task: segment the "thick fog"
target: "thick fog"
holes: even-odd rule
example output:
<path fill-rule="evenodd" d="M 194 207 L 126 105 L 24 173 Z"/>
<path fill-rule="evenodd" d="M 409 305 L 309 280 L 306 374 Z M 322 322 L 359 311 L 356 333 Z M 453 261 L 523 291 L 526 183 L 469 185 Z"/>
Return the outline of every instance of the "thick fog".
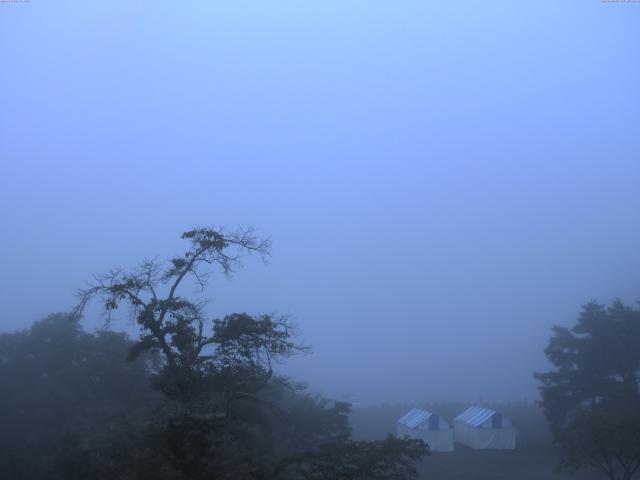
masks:
<path fill-rule="evenodd" d="M 2 332 L 23 328 L 50 313 L 73 308 L 75 291 L 95 274 L 157 255 L 162 259 L 186 250 L 179 233 L 198 225 L 252 226 L 274 242 L 268 265 L 250 257 L 231 280 L 215 275 L 207 293 L 212 318 L 234 311 L 287 313 L 294 317 L 314 354 L 292 359 L 278 368 L 332 397 L 351 396 L 363 402 L 430 400 L 532 400 L 538 397 L 532 371 L 548 368 L 543 351 L 553 324 L 572 325 L 582 304 L 592 299 L 607 303 L 617 296 L 630 303 L 640 300 L 640 6 L 594 1 L 476 2 L 373 1 L 269 2 L 32 2 L 0 4 L 0 241 Z M 97 309 L 89 309 L 84 322 L 91 330 L 103 325 Z M 124 311 L 113 327 L 136 332 Z"/>

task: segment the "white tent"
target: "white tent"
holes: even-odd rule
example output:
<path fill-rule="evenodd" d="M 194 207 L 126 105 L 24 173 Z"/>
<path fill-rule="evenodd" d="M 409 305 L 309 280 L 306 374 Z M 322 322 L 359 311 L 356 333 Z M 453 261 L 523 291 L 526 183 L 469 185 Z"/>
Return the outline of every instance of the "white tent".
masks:
<path fill-rule="evenodd" d="M 475 449 L 514 449 L 516 445 L 516 431 L 515 427 L 511 421 L 495 410 L 479 407 L 470 407 L 454 419 L 454 433 L 455 441 Z"/>
<path fill-rule="evenodd" d="M 453 431 L 450 425 L 443 419 L 432 413 L 422 409 L 414 408 L 397 421 L 397 433 L 398 437 L 408 436 L 412 438 L 420 439 L 429 445 L 431 451 L 442 452 L 449 452 L 453 451 Z"/>

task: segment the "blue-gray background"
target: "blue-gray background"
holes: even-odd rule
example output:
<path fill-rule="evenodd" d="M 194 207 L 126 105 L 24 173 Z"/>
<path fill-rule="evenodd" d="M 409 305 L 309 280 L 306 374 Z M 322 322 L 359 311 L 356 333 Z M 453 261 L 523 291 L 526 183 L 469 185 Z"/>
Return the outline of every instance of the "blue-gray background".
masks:
<path fill-rule="evenodd" d="M 22 328 L 48 313 L 71 308 L 74 290 L 96 273 L 152 255 L 169 256 L 182 250 L 179 233 L 195 225 L 252 225 L 274 240 L 273 257 L 268 267 L 254 260 L 230 282 L 216 276 L 211 286 L 211 316 L 237 311 L 291 313 L 315 352 L 281 367 L 327 395 L 354 394 L 363 401 L 513 399 L 537 396 L 531 371 L 546 368 L 543 350 L 552 324 L 571 325 L 581 304 L 589 300 L 640 300 L 640 4 L 582 1 L 416 1 L 334 0 L 310 1 L 36 1 L 0 4 L 0 277 L 1 331 Z M 102 321 L 90 310 L 87 328 L 97 328 Z M 115 326 L 135 331 L 125 318 Z"/>

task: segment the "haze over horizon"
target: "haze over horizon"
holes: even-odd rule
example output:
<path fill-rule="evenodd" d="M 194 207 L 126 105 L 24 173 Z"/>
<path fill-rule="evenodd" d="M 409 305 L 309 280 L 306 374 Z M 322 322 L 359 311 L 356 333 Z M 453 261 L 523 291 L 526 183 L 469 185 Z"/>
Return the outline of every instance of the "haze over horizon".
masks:
<path fill-rule="evenodd" d="M 212 318 L 236 311 L 291 313 L 314 354 L 290 359 L 279 368 L 329 396 L 352 394 L 364 402 L 514 400 L 538 398 L 532 372 L 549 368 L 543 352 L 553 324 L 572 325 L 582 304 L 592 299 L 606 304 L 618 297 L 629 304 L 640 300 L 640 89 L 640 5 L 594 2 L 364 2 L 213 2 L 48 3 L 0 4 L 2 87 L 0 91 L 0 242 L 2 331 L 21 329 L 50 313 L 71 309 L 75 292 L 96 274 L 150 257 L 168 258 L 185 250 L 179 234 L 196 225 L 252 226 L 273 240 L 273 254 L 268 266 L 251 257 L 230 281 L 214 274 L 208 293 Z M 84 320 L 90 330 L 102 324 L 94 308 Z M 114 328 L 136 331 L 124 315 Z"/>

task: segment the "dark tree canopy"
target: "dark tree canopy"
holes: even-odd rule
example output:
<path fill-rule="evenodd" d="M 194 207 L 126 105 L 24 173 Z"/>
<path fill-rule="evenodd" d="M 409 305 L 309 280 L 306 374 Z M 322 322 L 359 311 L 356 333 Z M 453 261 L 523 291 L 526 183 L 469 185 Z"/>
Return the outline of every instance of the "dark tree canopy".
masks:
<path fill-rule="evenodd" d="M 146 354 L 134 362 L 123 362 L 133 342 L 123 334 L 107 331 L 91 334 L 84 332 L 78 321 L 68 314 L 57 314 L 35 323 L 28 331 L 0 334 L 0 422 L 2 433 L 0 437 L 0 471 L 10 479 L 73 479 L 69 472 L 70 460 L 77 462 L 90 450 L 94 455 L 117 443 L 116 439 L 128 436 L 145 411 L 152 411 L 160 405 L 161 397 L 149 387 L 149 371 L 159 368 L 160 360 L 157 356 Z"/>
<path fill-rule="evenodd" d="M 640 310 L 625 305 L 618 300 L 608 307 L 592 302 L 583 307 L 576 325 L 570 329 L 556 326 L 545 352 L 555 369 L 549 372 L 534 374 L 541 383 L 542 405 L 558 444 L 563 448 L 564 456 L 563 464 L 566 468 L 574 470 L 587 466 L 595 468 L 611 478 L 628 480 L 640 467 L 640 332 Z"/>
<path fill-rule="evenodd" d="M 415 477 L 417 472 L 414 464 L 429 452 L 428 447 L 421 440 L 409 439 L 399 439 L 389 435 L 384 441 L 356 441 L 346 440 L 322 445 L 317 450 L 288 458 L 281 467 L 282 471 L 287 472 L 294 478 L 298 478 L 306 480 L 363 480 L 376 479 L 399 480 Z"/>
<path fill-rule="evenodd" d="M 204 332 L 206 320 L 201 303 L 179 295 L 179 289 L 188 280 L 195 281 L 203 291 L 206 287 L 210 273 L 207 267 L 218 266 L 224 275 L 230 276 L 241 263 L 243 256 L 250 253 L 257 253 L 264 259 L 270 254 L 270 240 L 259 240 L 251 229 L 238 229 L 229 233 L 211 228 L 196 228 L 182 234 L 182 238 L 188 241 L 189 247 L 183 255 L 175 257 L 166 262 L 147 259 L 131 270 L 116 269 L 106 274 L 97 276 L 94 283 L 79 292 L 80 301 L 75 311 L 78 317 L 86 305 L 93 297 L 101 297 L 109 321 L 112 312 L 123 305 L 130 307 L 141 329 L 143 335 L 137 348 L 132 351 L 133 356 L 144 350 L 156 349 L 162 352 L 168 364 L 173 366 L 188 365 L 196 367 L 203 349 L 212 342 Z"/>
<path fill-rule="evenodd" d="M 144 351 L 159 351 L 167 364 L 155 381 L 162 392 L 170 398 L 185 403 L 201 401 L 212 403 L 211 392 L 216 391 L 216 400 L 225 399 L 224 411 L 228 411 L 230 403 L 239 398 L 255 398 L 256 390 L 273 376 L 272 361 L 307 349 L 292 340 L 295 328 L 287 318 L 270 315 L 251 316 L 245 313 L 235 313 L 209 323 L 203 310 L 203 303 L 188 298 L 179 292 L 192 281 L 202 290 L 206 288 L 210 273 L 207 267 L 216 266 L 227 276 L 232 274 L 245 254 L 256 253 L 264 258 L 269 255 L 270 241 L 257 239 L 252 230 L 239 229 L 229 233 L 211 228 L 197 228 L 182 234 L 182 238 L 188 241 L 189 247 L 185 253 L 166 262 L 146 260 L 130 271 L 118 269 L 97 277 L 89 287 L 79 292 L 80 301 L 75 314 L 80 315 L 88 302 L 95 297 L 101 298 L 109 322 L 113 311 L 123 306 L 128 307 L 135 317 L 141 332 L 140 339 L 130 351 L 129 358 L 134 359 Z"/>

